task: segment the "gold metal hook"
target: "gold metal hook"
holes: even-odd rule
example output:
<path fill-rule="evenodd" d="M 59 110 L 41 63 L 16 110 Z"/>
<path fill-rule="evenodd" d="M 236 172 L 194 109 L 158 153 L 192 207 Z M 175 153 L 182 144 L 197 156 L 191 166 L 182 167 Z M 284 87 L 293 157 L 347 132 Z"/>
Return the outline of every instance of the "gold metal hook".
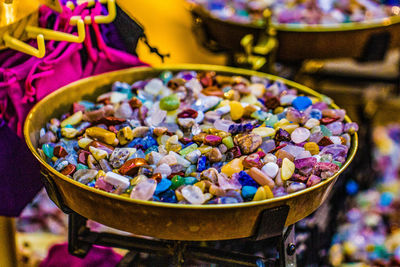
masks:
<path fill-rule="evenodd" d="M 31 55 L 39 58 L 43 58 L 45 55 L 45 49 L 44 36 L 41 34 L 37 35 L 36 40 L 37 38 L 38 49 L 35 48 L 11 36 L 10 36 L 8 32 L 3 35 L 3 39 L 5 43 L 6 46 L 12 49 Z"/>

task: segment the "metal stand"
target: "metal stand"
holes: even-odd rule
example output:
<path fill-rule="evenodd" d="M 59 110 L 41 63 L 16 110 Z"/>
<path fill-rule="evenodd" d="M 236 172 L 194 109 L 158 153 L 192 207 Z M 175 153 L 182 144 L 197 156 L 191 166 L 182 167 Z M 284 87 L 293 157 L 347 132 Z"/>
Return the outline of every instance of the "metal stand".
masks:
<path fill-rule="evenodd" d="M 165 240 L 143 238 L 91 231 L 86 224 L 88 219 L 78 214 L 65 206 L 56 186 L 52 179 L 47 174 L 43 173 L 45 188 L 53 202 L 63 211 L 69 215 L 69 227 L 68 231 L 69 247 L 69 251 L 71 254 L 81 258 L 85 257 L 93 245 L 96 245 L 126 249 L 130 251 L 117 266 L 121 267 L 134 266 L 138 258 L 138 253 L 141 252 L 163 256 L 167 256 L 170 260 L 169 266 L 182 266 L 186 260 L 191 260 L 195 259 L 205 262 L 220 264 L 226 266 L 254 266 L 261 267 L 266 266 L 277 267 L 296 266 L 296 248 L 294 238 L 294 226 L 284 227 L 289 210 L 289 206 L 282 206 L 265 210 L 261 213 L 255 234 L 252 238 L 224 241 L 218 241 L 215 243 L 220 243 L 229 242 L 229 246 L 235 243 L 248 243 L 256 244 L 260 242 L 265 242 L 279 240 L 274 244 L 277 251 L 278 257 L 268 258 L 234 251 L 230 249 L 226 250 L 209 246 L 204 246 L 204 242 Z M 271 217 L 275 223 L 272 225 L 264 222 L 271 221 Z"/>

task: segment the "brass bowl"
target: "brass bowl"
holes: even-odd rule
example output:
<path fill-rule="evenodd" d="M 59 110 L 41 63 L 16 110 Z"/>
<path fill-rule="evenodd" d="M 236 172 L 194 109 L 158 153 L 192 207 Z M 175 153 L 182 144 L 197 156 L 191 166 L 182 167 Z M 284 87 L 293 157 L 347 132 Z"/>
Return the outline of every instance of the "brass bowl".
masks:
<path fill-rule="evenodd" d="M 46 97 L 34 106 L 27 118 L 25 123 L 24 134 L 28 147 L 41 164 L 43 170 L 54 182 L 59 191 L 63 201 L 70 209 L 87 218 L 115 228 L 136 234 L 171 240 L 219 240 L 241 238 L 252 236 L 257 226 L 257 222 L 261 212 L 266 209 L 286 205 L 290 207 L 285 226 L 294 224 L 316 210 L 327 197 L 340 173 L 344 171 L 353 159 L 356 152 L 358 141 L 357 134 L 352 135 L 352 144 L 346 162 L 334 176 L 310 188 L 289 195 L 261 201 L 232 204 L 204 205 L 186 205 L 136 200 L 95 189 L 80 183 L 58 172 L 44 161 L 36 150 L 39 138 L 39 131 L 48 120 L 54 117 L 58 117 L 71 107 L 71 103 L 84 99 L 95 100 L 97 96 L 109 90 L 112 83 L 116 81 L 122 81 L 130 83 L 139 80 L 158 76 L 163 70 L 170 70 L 176 72 L 183 70 L 212 70 L 222 74 L 250 76 L 255 75 L 273 80 L 279 80 L 293 88 L 297 88 L 299 92 L 317 97 L 322 97 L 318 93 L 302 85 L 271 75 L 248 70 L 238 69 L 221 66 L 199 65 L 183 65 L 177 66 L 154 68 L 134 68 L 107 73 L 77 81 L 59 89 Z M 345 121 L 350 122 L 350 118 L 346 116 Z M 332 108 L 339 108 L 333 104 Z"/>
<path fill-rule="evenodd" d="M 387 41 L 387 50 L 400 46 L 400 16 L 391 16 L 386 18 L 360 22 L 344 23 L 328 25 L 320 24 L 313 25 L 305 24 L 276 24 L 272 23 L 271 26 L 277 31 L 278 47 L 276 59 L 280 62 L 297 62 L 309 59 L 322 59 L 348 57 L 358 59 L 362 59 L 368 49 L 374 49 L 368 46 L 376 45 L 380 42 L 380 48 L 385 50 L 386 48 L 381 45 Z M 200 5 L 196 4 L 192 4 L 188 6 L 192 14 L 197 29 L 201 29 L 203 37 L 196 33 L 197 38 L 204 38 L 209 40 L 199 40 L 203 43 L 211 43 L 222 51 L 237 52 L 243 49 L 240 44 L 241 39 L 248 34 L 252 34 L 256 43 L 266 30 L 267 24 L 239 23 L 220 19 L 214 16 L 207 10 Z"/>

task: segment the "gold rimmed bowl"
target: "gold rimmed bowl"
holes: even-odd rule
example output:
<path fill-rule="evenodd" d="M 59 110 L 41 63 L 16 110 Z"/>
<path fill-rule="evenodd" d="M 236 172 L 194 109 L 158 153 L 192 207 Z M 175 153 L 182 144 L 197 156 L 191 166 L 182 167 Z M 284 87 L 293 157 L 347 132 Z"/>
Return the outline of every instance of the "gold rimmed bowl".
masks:
<path fill-rule="evenodd" d="M 196 205 L 175 204 L 137 200 L 102 191 L 77 182 L 55 170 L 40 157 L 37 151 L 40 130 L 47 121 L 54 117 L 58 117 L 70 108 L 73 102 L 81 100 L 95 100 L 97 96 L 110 90 L 111 85 L 116 81 L 121 81 L 129 83 L 139 80 L 156 77 L 165 70 L 169 70 L 175 73 L 183 70 L 212 71 L 225 75 L 241 75 L 247 77 L 254 75 L 280 81 L 304 94 L 321 98 L 320 94 L 302 85 L 272 75 L 252 71 L 221 66 L 201 65 L 182 65 L 178 66 L 152 68 L 148 67 L 134 68 L 111 72 L 77 81 L 59 89 L 41 100 L 30 112 L 25 122 L 24 135 L 28 147 L 40 163 L 44 173 L 54 186 L 52 190 L 57 190 L 64 205 L 83 216 L 111 227 L 126 231 L 134 234 L 172 240 L 218 240 L 242 238 L 253 236 L 257 228 L 260 214 L 265 210 L 277 207 L 288 206 L 289 210 L 285 225 L 289 226 L 302 219 L 317 209 L 327 197 L 339 175 L 345 170 L 353 159 L 357 150 L 358 140 L 357 133 L 351 136 L 351 145 L 346 161 L 336 174 L 318 184 L 304 190 L 284 196 L 261 201 L 257 201 L 234 204 Z M 276 223 L 272 217 L 267 223 L 272 224 Z M 346 122 L 351 122 L 350 118 L 345 116 Z M 52 196 L 56 192 L 47 192 Z M 334 103 L 331 108 L 338 108 Z"/>
<path fill-rule="evenodd" d="M 268 31 L 267 27 L 275 28 L 278 42 L 278 48 L 276 57 L 277 61 L 287 63 L 293 63 L 300 62 L 307 59 L 323 59 L 348 57 L 361 60 L 366 60 L 374 54 L 372 59 L 380 59 L 385 53 L 389 49 L 395 48 L 400 46 L 400 16 L 390 16 L 386 18 L 357 22 L 330 24 L 293 24 L 271 23 L 271 25 L 264 23 L 259 24 L 251 23 L 241 23 L 220 19 L 214 16 L 207 10 L 199 4 L 190 3 L 189 9 L 194 19 L 195 29 L 201 33 L 196 34 L 196 38 L 201 38 L 200 42 L 210 50 L 214 52 L 237 52 L 242 50 L 241 41 L 244 36 L 248 34 L 252 34 L 256 44 L 266 31 Z"/>

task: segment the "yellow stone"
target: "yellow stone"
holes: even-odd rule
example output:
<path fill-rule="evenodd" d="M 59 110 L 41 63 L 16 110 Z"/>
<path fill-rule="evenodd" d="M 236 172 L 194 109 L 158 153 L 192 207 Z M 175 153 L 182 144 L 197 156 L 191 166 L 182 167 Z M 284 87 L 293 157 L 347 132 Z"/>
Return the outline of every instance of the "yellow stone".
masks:
<path fill-rule="evenodd" d="M 61 135 L 64 137 L 69 138 L 73 138 L 78 134 L 78 130 L 74 128 L 61 128 Z"/>
<path fill-rule="evenodd" d="M 124 145 L 128 143 L 133 140 L 133 133 L 132 129 L 128 126 L 126 126 L 118 131 L 117 135 L 118 141 L 119 139 L 119 144 Z"/>
<path fill-rule="evenodd" d="M 202 191 L 204 193 L 206 186 L 205 182 L 204 181 L 200 181 L 196 183 L 193 185 L 199 187 Z"/>
<path fill-rule="evenodd" d="M 145 175 L 139 175 L 135 177 L 131 180 L 130 181 L 130 185 L 134 186 L 135 185 L 139 184 L 139 183 L 148 179 Z"/>
<path fill-rule="evenodd" d="M 226 164 L 221 168 L 221 172 L 224 173 L 230 177 L 231 176 L 235 173 L 237 173 L 243 170 L 243 166 L 242 161 L 244 160 L 240 158 L 236 158 Z"/>
<path fill-rule="evenodd" d="M 257 127 L 252 130 L 252 133 L 254 133 L 261 136 L 262 138 L 271 136 L 275 135 L 275 129 L 268 127 Z"/>
<path fill-rule="evenodd" d="M 220 131 L 216 133 L 216 135 L 222 138 L 222 139 L 231 135 L 230 133 L 224 131 Z"/>
<path fill-rule="evenodd" d="M 286 181 L 287 180 L 291 178 L 295 170 L 295 164 L 287 158 L 284 158 L 282 163 L 281 174 L 281 178 Z"/>
<path fill-rule="evenodd" d="M 89 150 L 92 154 L 94 158 L 98 161 L 105 158 L 108 158 L 108 153 L 105 151 L 101 149 L 96 148 L 92 146 L 89 146 Z"/>
<path fill-rule="evenodd" d="M 209 152 L 213 147 L 211 146 L 203 145 L 199 147 L 198 150 L 203 154 L 205 154 Z"/>
<path fill-rule="evenodd" d="M 244 109 L 241 103 L 237 101 L 230 101 L 229 106 L 230 104 L 230 113 L 232 120 L 236 120 L 240 119 L 243 115 L 244 113 Z"/>
<path fill-rule="evenodd" d="M 241 98 L 240 102 L 242 103 L 246 103 L 256 105 L 258 102 L 259 104 L 257 97 L 251 94 L 250 94 L 248 95 L 247 95 Z"/>
<path fill-rule="evenodd" d="M 350 256 L 354 255 L 357 251 L 358 250 L 357 246 L 353 243 L 349 241 L 343 243 L 343 249 L 345 254 L 349 256 Z"/>
<path fill-rule="evenodd" d="M 264 185 L 266 186 L 261 186 L 257 189 L 256 193 L 253 198 L 253 201 L 258 201 L 267 199 L 275 197 L 273 195 L 273 193 L 268 185 Z"/>
<path fill-rule="evenodd" d="M 87 129 L 86 130 L 86 134 L 91 137 L 98 139 L 98 140 L 107 144 L 112 145 L 114 142 L 116 138 L 116 134 L 112 132 L 99 127 L 91 127 Z"/>
<path fill-rule="evenodd" d="M 58 158 L 54 156 L 50 159 L 54 162 L 58 160 Z"/>
<path fill-rule="evenodd" d="M 282 126 L 291 124 L 289 120 L 288 122 L 288 120 L 284 118 L 280 120 L 274 124 L 274 128 L 281 128 Z"/>
<path fill-rule="evenodd" d="M 308 151 L 313 155 L 319 154 L 319 146 L 314 142 L 308 142 L 304 145 L 304 149 Z"/>
<path fill-rule="evenodd" d="M 281 106 L 278 107 L 274 109 L 274 114 L 279 114 L 283 112 L 284 110 L 285 109 Z"/>
<path fill-rule="evenodd" d="M 61 122 L 61 125 L 60 125 L 62 128 L 68 125 L 75 125 L 82 121 L 83 113 L 82 111 L 78 111 Z"/>
<path fill-rule="evenodd" d="M 221 107 L 229 105 L 229 102 L 231 101 L 227 100 L 223 100 L 221 101 L 220 101 L 216 108 L 216 109 Z"/>
<path fill-rule="evenodd" d="M 182 147 L 179 143 L 178 140 L 178 136 L 176 135 L 172 135 L 174 136 L 169 137 L 166 142 L 165 144 L 165 148 L 167 151 L 171 151 L 176 152 L 180 151 Z"/>
<path fill-rule="evenodd" d="M 265 91 L 266 90 L 264 85 L 260 83 L 255 83 L 248 86 L 248 89 L 250 89 L 252 95 L 256 96 L 258 98 L 262 97 L 264 95 Z"/>
<path fill-rule="evenodd" d="M 85 148 L 94 140 L 86 137 L 84 137 L 78 140 L 78 146 L 83 149 L 87 149 Z"/>
<path fill-rule="evenodd" d="M 106 174 L 103 170 L 99 170 L 96 176 L 96 179 L 99 179 L 101 177 L 105 177 L 106 175 Z"/>
<path fill-rule="evenodd" d="M 290 134 L 297 128 L 300 126 L 297 124 L 290 124 L 288 125 L 284 125 L 279 128 L 281 128 L 285 130 Z"/>
<path fill-rule="evenodd" d="M 183 195 L 181 194 L 182 193 L 177 190 L 175 190 L 175 194 L 178 202 L 184 199 Z"/>
<path fill-rule="evenodd" d="M 241 97 L 240 96 L 240 95 L 238 91 L 234 90 L 229 90 L 228 92 L 224 93 L 224 98 L 231 100 L 235 100 Z"/>

